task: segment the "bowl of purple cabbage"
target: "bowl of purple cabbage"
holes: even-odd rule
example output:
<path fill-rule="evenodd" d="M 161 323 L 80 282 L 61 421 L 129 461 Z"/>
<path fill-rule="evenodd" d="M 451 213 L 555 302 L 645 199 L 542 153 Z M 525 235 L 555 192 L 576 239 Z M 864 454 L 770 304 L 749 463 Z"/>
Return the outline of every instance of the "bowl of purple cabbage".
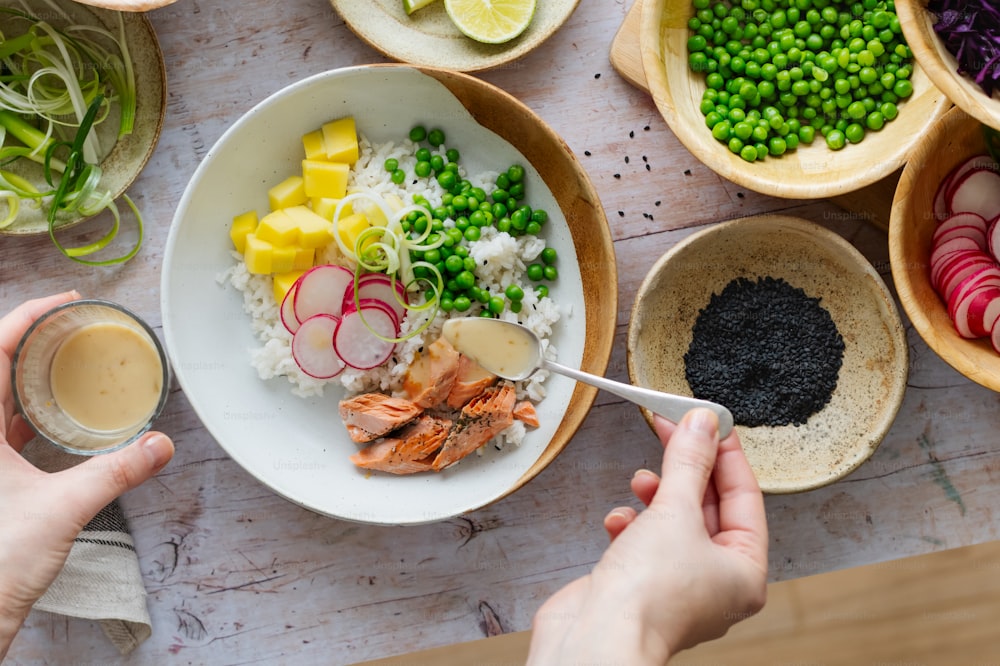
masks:
<path fill-rule="evenodd" d="M 937 88 L 943 92 L 953 103 L 984 124 L 1000 131 L 1000 3 L 996 0 L 896 0 L 896 8 L 904 35 L 917 61 Z"/>

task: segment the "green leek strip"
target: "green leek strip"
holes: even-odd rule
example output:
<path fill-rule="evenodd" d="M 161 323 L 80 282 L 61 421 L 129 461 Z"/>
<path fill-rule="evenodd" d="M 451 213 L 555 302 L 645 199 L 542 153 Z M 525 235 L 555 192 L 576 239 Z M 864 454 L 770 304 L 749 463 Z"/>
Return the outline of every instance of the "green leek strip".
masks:
<path fill-rule="evenodd" d="M 141 245 L 144 233 L 141 215 L 128 195 L 123 197 L 137 219 L 138 237 L 135 246 L 127 253 L 119 257 L 102 260 L 88 260 L 82 258 L 103 250 L 116 237 L 120 227 L 120 214 L 118 208 L 107 193 L 97 191 L 96 186 L 100 176 L 100 168 L 84 161 L 81 151 L 86 137 L 103 101 L 99 95 L 89 106 L 75 138 L 69 146 L 69 154 L 66 164 L 66 169 L 52 198 L 48 216 L 48 228 L 50 239 L 65 256 L 80 263 L 97 266 L 103 266 L 126 262 L 136 255 Z M 61 244 L 55 235 L 57 214 L 60 210 L 77 211 L 85 215 L 95 214 L 105 209 L 109 210 L 113 218 L 112 228 L 99 240 L 83 246 L 68 248 Z M 50 172 L 48 163 L 58 144 L 54 144 L 46 153 L 46 172 Z"/>
<path fill-rule="evenodd" d="M 438 296 L 444 288 L 444 280 L 436 266 L 428 262 L 415 262 L 415 264 L 427 268 L 436 278 L 433 283 L 427 278 L 417 278 L 431 284 L 434 296 L 421 304 L 405 304 L 407 308 L 413 311 L 423 311 L 433 307 L 433 311 L 429 313 L 419 327 L 400 337 L 386 337 L 377 332 L 365 319 L 360 303 L 358 284 L 360 276 L 364 273 L 360 264 L 356 265 L 354 284 L 354 300 L 356 311 L 363 324 L 374 337 L 386 342 L 397 343 L 402 342 L 422 333 L 429 327 L 436 317 L 439 306 L 439 300 Z"/>
<path fill-rule="evenodd" d="M 0 229 L 8 227 L 16 220 L 20 207 L 20 198 L 16 192 L 4 190 L 0 192 L 0 197 L 5 198 L 7 202 L 8 209 L 8 213 L 6 217 L 0 221 Z"/>

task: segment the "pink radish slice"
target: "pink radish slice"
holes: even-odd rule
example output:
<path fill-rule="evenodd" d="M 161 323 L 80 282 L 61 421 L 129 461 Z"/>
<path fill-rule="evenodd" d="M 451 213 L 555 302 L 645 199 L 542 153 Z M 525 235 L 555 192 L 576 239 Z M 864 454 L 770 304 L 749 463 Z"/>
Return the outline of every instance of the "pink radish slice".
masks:
<path fill-rule="evenodd" d="M 948 204 L 952 213 L 969 212 L 977 214 L 985 219 L 989 220 L 1000 215 L 1000 174 L 994 171 L 985 169 L 979 169 L 968 172 L 955 186 Z"/>
<path fill-rule="evenodd" d="M 968 226 L 952 226 L 940 234 L 934 242 L 937 244 L 941 244 L 955 238 L 968 238 L 974 241 L 981 250 L 986 251 L 988 248 L 988 241 L 986 232 L 978 227 Z"/>
<path fill-rule="evenodd" d="M 354 273 L 343 266 L 329 265 L 322 265 L 311 268 L 299 278 L 299 284 L 294 301 L 294 314 L 301 323 L 317 314 L 325 314 L 339 317 L 342 313 L 343 294 L 348 285 L 354 282 Z"/>
<path fill-rule="evenodd" d="M 371 298 L 365 298 L 360 301 L 360 308 L 366 312 L 371 309 L 379 309 L 385 312 L 391 317 L 396 335 L 398 335 L 401 323 L 394 308 L 389 304 L 379 299 Z M 351 312 L 358 309 L 353 302 L 345 305 L 345 313 Z"/>
<path fill-rule="evenodd" d="M 987 241 L 988 249 L 992 257 L 995 259 L 1000 256 L 1000 216 L 990 221 L 987 234 Z"/>
<path fill-rule="evenodd" d="M 394 288 L 392 279 L 387 275 L 380 273 L 369 273 L 360 276 L 357 281 L 357 295 L 359 300 L 369 298 L 378 300 L 390 306 L 395 313 L 397 320 L 401 322 L 405 316 L 407 299 L 405 289 L 400 281 L 396 281 Z M 347 311 L 355 308 L 355 291 L 353 283 L 345 294 L 343 310 Z"/>
<path fill-rule="evenodd" d="M 996 170 L 997 166 L 990 155 L 986 154 L 980 154 L 968 158 L 956 166 L 946 178 L 944 182 L 945 195 L 946 201 L 949 206 L 956 187 L 971 171 L 980 170 Z"/>
<path fill-rule="evenodd" d="M 328 379 L 336 376 L 346 367 L 335 351 L 333 341 L 334 335 L 340 321 L 337 317 L 326 314 L 317 314 L 303 321 L 293 336 L 291 348 L 294 361 L 304 373 L 318 379 Z"/>
<path fill-rule="evenodd" d="M 397 329 L 391 314 L 381 307 L 365 307 L 348 313 L 342 317 L 333 337 L 333 344 L 337 354 L 344 363 L 357 369 L 367 370 L 379 366 L 390 358 L 395 347 L 395 343 L 383 340 L 373 335 L 372 330 L 386 338 L 394 338 L 397 334 Z"/>
<path fill-rule="evenodd" d="M 943 220 L 935 229 L 932 239 L 932 244 L 937 244 L 945 237 L 959 229 L 966 230 L 977 230 L 985 236 L 988 228 L 988 224 L 987 220 L 973 213 L 956 213 Z"/>
<path fill-rule="evenodd" d="M 993 348 L 997 353 L 1000 353 L 1000 321 L 996 321 L 991 330 L 990 341 Z"/>
<path fill-rule="evenodd" d="M 297 280 L 288 291 L 282 301 L 280 309 L 280 318 L 282 323 L 289 332 L 294 334 L 300 326 L 300 321 L 295 317 L 294 306 L 295 294 L 298 288 L 299 280 Z"/>
<path fill-rule="evenodd" d="M 962 337 L 970 339 L 983 337 L 991 332 L 984 326 L 984 317 L 991 308 L 995 311 L 996 305 L 994 301 L 1000 300 L 1000 286 L 987 286 L 971 290 L 963 296 L 956 306 L 954 320 L 955 328 Z"/>
<path fill-rule="evenodd" d="M 979 258 L 970 258 L 960 263 L 942 277 L 940 282 L 939 293 L 945 301 L 949 301 L 955 291 L 965 279 L 985 268 L 996 266 L 992 260 L 983 255 Z"/>
<path fill-rule="evenodd" d="M 953 238 L 935 246 L 932 250 L 929 262 L 931 266 L 936 265 L 939 260 L 946 254 L 959 250 L 970 250 L 983 251 L 974 239 L 967 238 Z M 296 304 L 296 312 L 298 315 L 298 307 Z"/>
<path fill-rule="evenodd" d="M 957 312 L 960 305 L 970 293 L 988 287 L 1000 287 L 1000 268 L 994 267 L 989 267 L 980 270 L 963 280 L 953 290 L 947 301 L 949 314 L 953 320 L 957 319 Z"/>
<path fill-rule="evenodd" d="M 932 284 L 936 287 L 941 284 L 948 274 L 951 271 L 973 261 L 979 261 L 992 262 L 992 257 L 988 254 L 980 250 L 958 250 L 938 257 L 937 259 L 931 266 L 930 272 Z"/>

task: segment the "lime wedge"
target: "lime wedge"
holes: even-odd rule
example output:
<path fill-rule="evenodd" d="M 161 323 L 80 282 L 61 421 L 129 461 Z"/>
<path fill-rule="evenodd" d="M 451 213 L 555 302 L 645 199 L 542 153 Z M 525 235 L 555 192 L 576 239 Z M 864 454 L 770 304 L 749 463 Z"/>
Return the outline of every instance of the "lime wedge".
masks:
<path fill-rule="evenodd" d="M 461 32 L 479 42 L 497 44 L 509 41 L 521 34 L 529 25 L 535 12 L 536 0 L 445 0 L 445 8 L 449 16 Z"/>
<path fill-rule="evenodd" d="M 436 2 L 438 0 L 403 0 L 403 7 L 407 15 L 411 15 L 418 10 Z"/>

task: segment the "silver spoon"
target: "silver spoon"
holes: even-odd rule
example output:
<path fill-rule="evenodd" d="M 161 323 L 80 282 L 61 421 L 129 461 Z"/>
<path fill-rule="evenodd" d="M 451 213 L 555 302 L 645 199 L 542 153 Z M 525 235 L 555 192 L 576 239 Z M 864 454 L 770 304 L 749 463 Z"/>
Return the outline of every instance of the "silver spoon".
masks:
<path fill-rule="evenodd" d="M 725 438 L 732 430 L 734 421 L 729 409 L 710 401 L 661 392 L 618 382 L 558 364 L 543 357 L 541 341 L 533 331 L 519 324 L 490 318 L 468 317 L 447 320 L 443 328 L 443 336 L 458 351 L 473 359 L 486 370 L 498 376 L 514 381 L 526 379 L 538 369 L 548 370 L 596 387 L 630 401 L 676 423 L 691 409 L 697 407 L 708 408 L 716 414 L 719 422 L 718 431 L 720 439 Z"/>

